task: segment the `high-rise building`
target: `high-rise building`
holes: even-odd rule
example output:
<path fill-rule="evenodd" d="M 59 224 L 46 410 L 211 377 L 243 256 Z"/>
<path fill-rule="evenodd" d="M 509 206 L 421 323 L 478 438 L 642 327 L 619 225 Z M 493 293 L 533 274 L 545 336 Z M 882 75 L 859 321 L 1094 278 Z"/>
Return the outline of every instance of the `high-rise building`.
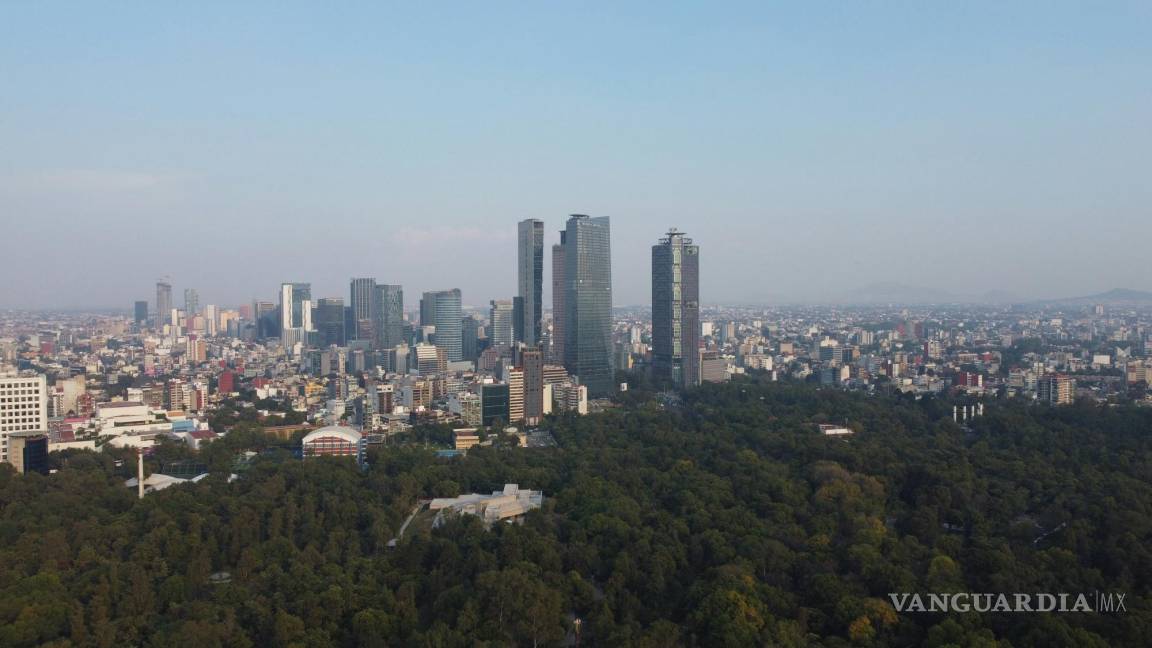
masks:
<path fill-rule="evenodd" d="M 252 306 L 253 316 L 256 327 L 256 338 L 261 339 L 280 336 L 280 313 L 275 303 L 267 301 L 254 301 Z"/>
<path fill-rule="evenodd" d="M 562 364 L 565 360 L 564 349 L 564 332 L 565 312 L 564 303 L 566 292 L 564 277 L 565 269 L 565 251 L 566 231 L 562 230 L 560 234 L 560 243 L 552 246 L 552 323 L 550 357 L 553 362 Z"/>
<path fill-rule="evenodd" d="M 136 324 L 145 324 L 148 319 L 148 302 L 146 301 L 135 301 L 134 306 L 134 320 Z"/>
<path fill-rule="evenodd" d="M 156 320 L 155 324 L 157 329 L 161 329 L 166 324 L 173 324 L 176 322 L 171 321 L 172 301 L 172 285 L 166 282 L 161 281 L 156 283 Z"/>
<path fill-rule="evenodd" d="M 613 378 L 611 254 L 610 247 L 610 222 L 608 217 L 591 217 L 584 215 L 574 215 L 568 220 L 564 244 L 565 267 L 564 280 L 565 297 L 564 302 L 565 367 L 586 386 L 590 398 L 603 398 L 612 394 Z"/>
<path fill-rule="evenodd" d="M 513 342 L 514 334 L 514 309 L 513 302 L 509 300 L 491 300 L 490 305 L 490 324 L 486 329 L 491 346 L 499 348 L 510 348 Z"/>
<path fill-rule="evenodd" d="M 199 314 L 199 302 L 198 291 L 193 288 L 188 288 L 184 290 L 184 307 L 185 317 L 192 317 Z"/>
<path fill-rule="evenodd" d="M 448 290 L 425 292 L 421 301 L 421 325 L 431 325 L 435 327 L 433 342 L 446 351 L 448 362 L 462 361 L 462 327 L 461 292 L 458 288 Z"/>
<path fill-rule="evenodd" d="M 467 315 L 462 318 L 461 332 L 462 330 L 462 348 L 463 360 L 474 362 L 479 354 L 479 333 L 480 321 L 471 315 Z"/>
<path fill-rule="evenodd" d="M 1037 379 L 1037 397 L 1039 401 L 1053 405 L 1071 404 L 1074 400 L 1075 388 L 1075 383 L 1072 378 L 1064 374 L 1047 374 Z"/>
<path fill-rule="evenodd" d="M 342 298 L 320 298 L 317 305 L 314 320 L 320 345 L 326 347 L 331 345 L 344 346 L 346 342 L 345 337 L 344 306 Z"/>
<path fill-rule="evenodd" d="M 306 347 L 308 343 L 308 333 L 314 330 L 312 325 L 311 298 L 311 287 L 309 283 L 283 283 L 281 287 L 279 308 L 281 328 L 280 334 L 283 348 L 291 349 L 297 342 L 301 342 Z"/>
<path fill-rule="evenodd" d="M 544 413 L 544 365 L 543 353 L 537 348 L 524 349 L 520 354 L 523 390 L 523 415 L 526 425 L 539 425 Z"/>
<path fill-rule="evenodd" d="M 530 346 L 538 346 L 541 336 L 542 294 L 543 286 L 543 244 L 544 222 L 536 219 L 527 219 L 518 223 L 518 301 L 517 318 L 514 324 L 516 341 L 520 341 Z"/>
<path fill-rule="evenodd" d="M 509 422 L 509 384 L 484 384 L 480 386 L 481 396 L 482 424 L 486 426 L 491 426 L 498 420 L 504 423 Z"/>
<path fill-rule="evenodd" d="M 350 282 L 350 301 L 351 315 L 346 332 L 347 339 L 362 339 L 375 340 L 375 334 L 372 328 L 374 319 L 373 308 L 374 301 L 377 297 L 376 280 L 372 278 L 352 278 Z M 360 337 L 366 333 L 368 337 Z"/>
<path fill-rule="evenodd" d="M 403 303 L 403 291 L 401 285 L 377 284 L 375 288 L 375 294 L 371 304 L 371 310 L 372 328 L 375 335 L 377 349 L 391 349 L 407 341 L 404 334 Z"/>
<path fill-rule="evenodd" d="M 518 368 L 512 368 L 507 373 L 507 381 L 509 389 L 509 407 L 508 422 L 521 422 L 524 418 L 524 371 Z"/>
<path fill-rule="evenodd" d="M 0 401 L 4 406 L 0 408 L 0 461 L 10 461 L 9 452 L 9 434 L 21 432 L 47 432 L 47 413 L 48 405 L 47 382 L 45 375 L 23 376 L 13 373 L 0 375 Z"/>
<path fill-rule="evenodd" d="M 652 367 L 657 380 L 669 381 L 681 387 L 693 386 L 700 382 L 699 369 L 699 247 L 682 233 L 673 229 L 652 248 Z"/>

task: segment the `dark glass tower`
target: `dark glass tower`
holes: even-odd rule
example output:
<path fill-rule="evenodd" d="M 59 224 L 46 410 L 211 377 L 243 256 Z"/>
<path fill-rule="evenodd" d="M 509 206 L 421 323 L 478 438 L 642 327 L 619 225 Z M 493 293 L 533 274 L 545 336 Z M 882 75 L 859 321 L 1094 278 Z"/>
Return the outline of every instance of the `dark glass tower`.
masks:
<path fill-rule="evenodd" d="M 352 312 L 346 332 L 348 339 L 359 339 L 361 332 L 370 334 L 369 340 L 375 337 L 372 327 L 373 315 L 373 301 L 376 295 L 376 280 L 372 278 L 352 278 L 350 282 L 350 307 Z"/>
<path fill-rule="evenodd" d="M 565 272 L 564 328 L 565 340 L 564 346 L 565 364 L 570 374 L 578 376 L 580 383 L 587 387 L 589 397 L 602 398 L 611 395 L 613 385 L 612 306 L 610 232 L 609 218 L 574 215 L 568 220 L 564 242 Z"/>
<path fill-rule="evenodd" d="M 527 219 L 518 223 L 518 289 L 514 327 L 516 341 L 520 341 L 530 346 L 535 346 L 540 343 L 541 330 L 543 276 L 543 221 L 535 219 Z"/>
<path fill-rule="evenodd" d="M 318 302 L 313 320 L 316 329 L 320 344 L 326 347 L 331 345 L 344 346 L 345 342 L 345 329 L 344 306 L 342 298 L 321 298 Z"/>
<path fill-rule="evenodd" d="M 377 284 L 375 288 L 375 295 L 371 305 L 372 328 L 376 337 L 376 346 L 381 349 L 391 349 L 405 341 L 403 314 L 403 291 L 400 285 Z"/>
<path fill-rule="evenodd" d="M 157 329 L 162 328 L 164 324 L 172 324 L 171 317 L 172 301 L 172 288 L 171 284 L 162 281 L 156 283 L 156 304 L 155 325 Z"/>
<path fill-rule="evenodd" d="M 669 381 L 681 387 L 693 386 L 699 383 L 699 248 L 681 232 L 673 229 L 652 248 L 652 365 L 656 380 Z"/>

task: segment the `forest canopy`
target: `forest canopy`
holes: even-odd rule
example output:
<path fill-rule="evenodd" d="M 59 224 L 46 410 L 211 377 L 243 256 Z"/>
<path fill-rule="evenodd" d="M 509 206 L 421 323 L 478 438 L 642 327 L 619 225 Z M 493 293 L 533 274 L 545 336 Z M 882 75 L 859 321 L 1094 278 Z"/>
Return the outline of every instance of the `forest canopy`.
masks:
<path fill-rule="evenodd" d="M 626 406 L 596 415 L 548 419 L 559 448 L 475 448 L 464 457 L 443 459 L 424 446 L 374 448 L 367 470 L 338 459 L 299 461 L 271 452 L 231 483 L 220 445 L 204 462 L 215 471 L 208 479 L 137 498 L 123 483 L 129 469 L 106 454 L 82 453 L 53 457 L 62 468 L 56 474 L 19 476 L 0 467 L 0 646 L 541 646 L 575 643 L 610 646 L 887 646 L 1143 646 L 1152 632 L 1149 598 L 1152 575 L 1152 409 L 1084 405 L 1056 408 L 997 402 L 965 429 L 952 422 L 950 402 L 862 395 L 749 378 L 691 390 L 678 400 L 630 398 Z M 1114 614 L 896 613 L 887 596 L 893 592 L 1094 592 L 1125 592 L 1127 611 Z M 485 527 L 476 517 L 454 517 L 438 528 L 408 533 L 393 549 L 387 546 L 421 498 L 500 489 L 507 482 L 545 492 L 545 504 L 518 523 Z M 815 426 L 831 422 L 852 427 L 851 437 L 824 437 Z"/>

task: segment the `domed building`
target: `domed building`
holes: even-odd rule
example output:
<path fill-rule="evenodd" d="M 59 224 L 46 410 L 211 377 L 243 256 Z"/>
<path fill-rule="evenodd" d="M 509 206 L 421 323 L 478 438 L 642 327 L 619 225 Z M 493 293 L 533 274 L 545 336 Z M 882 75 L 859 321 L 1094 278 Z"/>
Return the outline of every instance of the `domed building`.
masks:
<path fill-rule="evenodd" d="M 359 463 L 363 464 L 365 452 L 365 441 L 362 434 L 352 427 L 334 425 L 320 428 L 308 433 L 301 441 L 302 455 L 304 459 L 322 456 L 343 456 L 354 457 Z"/>

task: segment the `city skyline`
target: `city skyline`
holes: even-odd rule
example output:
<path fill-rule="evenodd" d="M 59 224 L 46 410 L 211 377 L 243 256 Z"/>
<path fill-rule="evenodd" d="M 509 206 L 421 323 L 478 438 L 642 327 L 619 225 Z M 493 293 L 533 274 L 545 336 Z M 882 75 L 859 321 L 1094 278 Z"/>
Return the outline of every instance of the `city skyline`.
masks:
<path fill-rule="evenodd" d="M 646 302 L 645 260 L 626 251 L 648 247 L 652 234 L 676 226 L 706 243 L 713 261 L 700 289 L 717 303 L 845 302 L 860 287 L 893 282 L 964 296 L 1004 291 L 1022 300 L 1147 287 L 1143 244 L 1152 234 L 1145 208 L 1152 196 L 1142 171 L 1152 164 L 1152 133 L 1144 126 L 1152 101 L 1143 79 L 1152 59 L 1148 4 L 1118 4 L 1097 11 L 1069 3 L 918 7 L 775 7 L 745 4 L 724 13 L 670 3 L 648 8 L 368 7 L 335 13 L 286 3 L 272 13 L 255 6 L 231 7 L 227 22 L 210 5 L 131 11 L 44 3 L 10 3 L 0 8 L 0 72 L 15 91 L 0 107 L 0 222 L 22 240 L 7 253 L 0 308 L 124 308 L 163 275 L 199 291 L 201 303 L 236 304 L 263 298 L 286 277 L 307 277 L 320 295 L 341 295 L 349 276 L 376 276 L 417 290 L 458 285 L 473 307 L 511 295 L 516 269 L 483 253 L 516 240 L 506 221 L 544 219 L 547 247 L 568 213 L 606 214 L 614 219 L 617 304 Z M 560 45 L 578 36 L 599 46 L 577 58 Z M 314 244 L 321 237 L 339 244 L 337 262 Z M 1111 260 L 1083 273 L 1081 262 L 1103 254 Z M 176 241 L 197 263 L 174 262 Z M 426 264 L 436 256 L 462 263 Z"/>

